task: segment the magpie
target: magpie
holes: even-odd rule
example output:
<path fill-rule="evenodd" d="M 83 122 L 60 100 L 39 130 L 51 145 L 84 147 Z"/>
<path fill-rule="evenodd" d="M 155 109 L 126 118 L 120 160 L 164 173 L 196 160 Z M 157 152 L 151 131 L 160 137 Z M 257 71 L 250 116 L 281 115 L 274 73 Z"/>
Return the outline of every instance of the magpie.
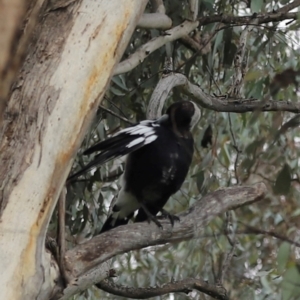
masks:
<path fill-rule="evenodd" d="M 190 101 L 182 101 L 173 103 L 167 110 L 166 113 L 156 120 L 145 120 L 133 126 L 123 129 L 115 135 L 94 145 L 82 154 L 87 155 L 99 151 L 101 152 L 88 164 L 81 170 L 68 178 L 69 181 L 83 174 L 89 170 L 110 160 L 128 154 L 126 161 L 124 174 L 122 176 L 122 183 L 117 200 L 112 209 L 112 213 L 108 217 L 102 228 L 101 233 L 118 226 L 127 224 L 137 210 L 138 211 L 134 222 L 142 222 L 146 220 L 152 220 L 160 227 L 162 226 L 155 216 L 160 212 L 164 216 L 168 217 L 173 225 L 178 218 L 172 215 L 163 209 L 170 196 L 177 192 L 183 183 L 188 172 L 192 159 L 194 148 L 194 141 L 191 131 L 200 119 L 200 111 L 196 104 Z"/>

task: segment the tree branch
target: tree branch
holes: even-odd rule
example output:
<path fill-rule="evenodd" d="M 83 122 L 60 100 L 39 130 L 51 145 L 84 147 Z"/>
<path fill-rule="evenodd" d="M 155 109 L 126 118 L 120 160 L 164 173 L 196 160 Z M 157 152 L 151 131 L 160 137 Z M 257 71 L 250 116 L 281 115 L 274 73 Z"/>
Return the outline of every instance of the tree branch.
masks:
<path fill-rule="evenodd" d="M 112 115 L 116 117 L 130 125 L 136 124 L 135 123 L 126 118 L 119 115 L 113 111 L 109 109 L 102 105 L 98 106 L 103 110 Z"/>
<path fill-rule="evenodd" d="M 118 227 L 93 238 L 93 239 L 66 252 L 66 263 L 71 273 L 71 277 L 76 278 L 80 281 L 80 276 L 99 266 L 100 264 L 117 255 L 133 250 L 140 249 L 146 247 L 168 243 L 172 243 L 199 237 L 204 230 L 206 225 L 216 216 L 228 210 L 237 208 L 241 206 L 262 200 L 267 190 L 263 183 L 258 183 L 252 186 L 224 188 L 211 193 L 200 199 L 189 209 L 185 212 L 180 214 L 181 221 L 175 223 L 173 228 L 168 220 L 162 219 L 161 222 L 163 229 L 159 229 L 154 223 L 137 223 Z"/>
<path fill-rule="evenodd" d="M 226 24 L 247 25 L 252 22 L 253 24 L 253 15 L 247 16 L 217 15 L 213 16 L 208 16 L 199 18 L 198 21 L 193 22 L 187 21 L 165 32 L 165 36 L 160 36 L 151 40 L 139 48 L 127 59 L 119 63 L 114 72 L 114 75 L 116 75 L 128 72 L 134 68 L 150 54 L 164 45 L 169 42 L 171 42 L 187 35 L 199 26 L 207 25 L 213 23 L 220 22 Z M 296 7 L 296 5 L 300 0 L 296 0 L 296 1 L 286 6 L 275 12 L 260 14 L 256 14 L 255 17 L 257 24 L 260 24 L 272 22 L 276 22 L 288 19 L 297 19 L 298 15 L 297 13 L 288 13 L 288 11 Z M 148 28 L 159 28 L 159 26 L 155 25 L 153 21 L 149 20 L 150 16 L 145 16 L 141 18 L 141 26 Z M 160 26 L 167 26 L 168 22 L 166 18 L 162 18 L 160 12 L 157 17 L 161 23 Z M 146 27 L 148 26 L 155 26 L 153 27 Z"/>
<path fill-rule="evenodd" d="M 189 0 L 189 8 L 191 16 L 192 21 L 195 21 L 197 19 L 199 7 L 199 0 Z"/>
<path fill-rule="evenodd" d="M 216 33 L 216 29 L 214 32 L 210 34 L 206 33 L 201 38 L 199 32 L 197 32 L 195 36 L 192 38 L 188 35 L 183 37 L 178 40 L 189 49 L 196 53 L 194 54 L 206 54 L 210 52 L 211 50 L 211 43 L 212 39 Z"/>
<path fill-rule="evenodd" d="M 295 0 L 295 1 L 290 3 L 279 9 L 278 10 L 277 12 L 285 14 L 286 13 L 290 11 L 295 8 L 299 7 L 300 5 L 300 0 Z"/>
<path fill-rule="evenodd" d="M 152 297 L 161 296 L 170 293 L 180 292 L 187 293 L 191 292 L 192 289 L 197 290 L 210 296 L 215 299 L 226 300 L 228 299 L 226 292 L 224 288 L 209 284 L 201 279 L 192 278 L 189 278 L 178 281 L 173 281 L 165 284 L 160 287 L 134 288 L 118 285 L 106 279 L 95 285 L 99 288 L 107 292 L 118 296 L 135 299 L 147 299 Z"/>
<path fill-rule="evenodd" d="M 224 24 L 246 25 L 253 21 L 253 15 L 245 16 L 241 16 L 225 15 L 221 14 L 219 15 L 207 16 L 199 18 L 198 17 L 199 25 L 200 26 L 207 25 L 213 23 L 220 22 Z M 290 19 L 296 20 L 298 18 L 298 14 L 296 13 L 283 13 L 278 11 L 276 12 L 267 13 L 261 14 L 256 14 L 255 17 L 258 21 L 258 24 L 263 24 L 271 22 L 277 22 L 285 20 Z M 284 8 L 283 6 L 282 9 Z"/>
<path fill-rule="evenodd" d="M 149 29 L 159 29 L 166 30 L 171 28 L 172 26 L 172 21 L 166 14 L 162 13 L 146 13 L 142 15 L 137 25 L 137 27 Z"/>
<path fill-rule="evenodd" d="M 198 26 L 198 21 L 194 22 L 186 21 L 181 24 L 165 32 L 165 36 L 160 36 L 151 40 L 137 49 L 138 50 L 134 53 L 127 59 L 119 63 L 114 71 L 114 75 L 125 73 L 131 70 L 137 66 L 141 62 L 150 54 L 161 47 L 167 43 L 178 39 L 188 34 Z"/>
<path fill-rule="evenodd" d="M 231 247 L 230 251 L 226 254 L 225 258 L 223 259 L 222 266 L 220 266 L 219 275 L 217 279 L 217 281 L 218 285 L 223 286 L 224 278 L 227 274 L 229 267 L 235 253 L 236 246 L 238 242 L 236 236 L 234 229 L 233 231 L 232 216 L 232 212 L 228 211 L 226 213 L 226 219 L 224 225 L 224 231 L 228 241 L 231 246 Z"/>
<path fill-rule="evenodd" d="M 295 113 L 300 113 L 300 102 L 280 101 L 276 101 L 270 100 L 262 102 L 261 100 L 252 98 L 248 99 L 239 98 L 235 99 L 228 97 L 218 97 L 209 95 L 198 86 L 191 83 L 183 74 L 175 73 L 171 73 L 161 79 L 155 89 L 151 97 L 147 113 L 147 118 L 150 118 L 158 113 L 156 112 L 161 110 L 168 95 L 175 86 L 181 86 L 183 92 L 201 106 L 215 111 L 226 112 L 242 113 L 254 111 L 287 111 Z"/>
<path fill-rule="evenodd" d="M 260 234 L 268 236 L 274 237 L 281 240 L 282 241 L 284 241 L 296 246 L 296 247 L 300 247 L 300 243 L 293 240 L 289 238 L 274 231 L 270 230 L 265 230 L 254 227 L 246 224 L 242 222 L 238 222 L 241 224 L 244 226 L 245 226 L 245 230 L 241 230 L 237 231 L 237 234 Z"/>
<path fill-rule="evenodd" d="M 228 93 L 230 96 L 235 98 L 243 95 L 241 93 L 243 85 L 244 77 L 246 73 L 247 66 L 247 62 L 248 58 L 246 54 L 246 49 L 248 37 L 249 33 L 258 22 L 258 19 L 255 19 L 248 25 L 246 27 L 242 32 L 240 36 L 240 38 L 237 50 L 234 59 L 234 68 L 235 72 L 233 74 L 233 83 L 229 92 Z"/>
<path fill-rule="evenodd" d="M 59 197 L 58 202 L 58 225 L 57 242 L 59 250 L 59 254 L 58 259 L 59 266 L 62 276 L 65 285 L 66 284 L 71 280 L 68 277 L 68 273 L 66 269 L 64 257 L 65 257 L 66 245 L 65 240 L 66 242 L 65 235 L 65 225 L 66 209 L 65 205 L 66 197 L 66 187 L 63 187 L 63 188 Z"/>

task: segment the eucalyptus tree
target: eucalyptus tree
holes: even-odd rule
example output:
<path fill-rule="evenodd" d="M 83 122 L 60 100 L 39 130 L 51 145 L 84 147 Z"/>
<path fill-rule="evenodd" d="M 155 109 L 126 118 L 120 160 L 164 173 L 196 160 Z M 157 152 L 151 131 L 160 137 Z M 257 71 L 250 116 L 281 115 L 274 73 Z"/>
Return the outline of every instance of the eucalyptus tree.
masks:
<path fill-rule="evenodd" d="M 119 297 L 142 299 L 156 296 L 167 299 L 207 299 L 298 299 L 300 291 L 298 266 L 299 248 L 298 214 L 299 188 L 298 158 L 299 150 L 299 25 L 299 0 L 277 3 L 270 1 L 185 1 L 173 0 L 75 1 L 13 1 L 8 4 L 0 4 L 0 23 L 5 34 L 1 35 L 0 90 L 1 137 L 0 266 L 1 295 L 8 299 L 98 299 Z M 153 119 L 161 115 L 167 105 L 182 100 L 193 100 L 201 110 L 201 120 L 194 132 L 195 148 L 192 166 L 183 186 L 168 203 L 166 209 L 181 218 L 171 227 L 168 220 L 160 220 L 163 230 L 151 222 L 129 224 L 98 235 L 109 212 L 110 204 L 118 194 L 120 177 L 124 168 L 124 159 L 112 161 L 76 180 L 66 183 L 68 175 L 85 165 L 92 159 L 81 154 L 84 149 L 126 127 L 144 119 Z"/>

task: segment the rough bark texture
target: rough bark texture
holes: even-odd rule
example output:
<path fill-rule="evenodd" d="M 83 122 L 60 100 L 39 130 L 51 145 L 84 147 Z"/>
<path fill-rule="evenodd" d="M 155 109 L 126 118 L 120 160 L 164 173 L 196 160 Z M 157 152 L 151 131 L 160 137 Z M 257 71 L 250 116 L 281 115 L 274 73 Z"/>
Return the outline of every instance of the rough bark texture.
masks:
<path fill-rule="evenodd" d="M 286 101 L 265 100 L 263 103 L 260 99 L 251 98 L 247 99 L 243 98 L 232 98 L 212 96 L 204 91 L 201 87 L 191 83 L 185 75 L 178 73 L 170 73 L 160 80 L 152 94 L 150 101 L 151 105 L 148 106 L 147 114 L 147 118 L 151 119 L 157 117 L 157 112 L 161 112 L 165 99 L 174 87 L 180 87 L 183 93 L 187 95 L 192 100 L 199 104 L 202 107 L 217 111 L 227 112 L 244 113 L 252 111 L 287 111 L 295 113 L 300 113 L 300 104 L 296 102 Z"/>
<path fill-rule="evenodd" d="M 171 226 L 169 220 L 161 220 L 163 229 L 158 228 L 154 223 L 137 223 L 119 227 L 95 237 L 89 241 L 66 252 L 66 262 L 70 273 L 70 277 L 77 278 L 90 271 L 113 256 L 132 250 L 150 246 L 185 240 L 201 236 L 207 223 L 211 221 L 213 218 L 221 213 L 231 209 L 235 209 L 243 205 L 249 204 L 263 199 L 267 191 L 265 184 L 259 183 L 252 186 L 236 187 L 221 189 L 207 195 L 198 201 L 187 211 L 179 215 L 181 222 L 175 222 L 173 229 Z"/>
<path fill-rule="evenodd" d="M 0 40 L 0 124 L 2 124 L 4 108 L 5 106 L 6 100 L 12 80 L 13 74 L 16 68 L 13 65 L 14 56 L 11 55 L 11 52 L 15 52 L 17 45 L 18 37 L 20 30 L 21 20 L 24 18 L 26 10 L 26 5 L 24 1 L 20 0 L 12 0 L 8 1 L 0 2 L 0 33 L 1 31 Z"/>
<path fill-rule="evenodd" d="M 31 37 L 32 31 L 36 24 L 38 13 L 45 0 L 24 1 L 20 0 L 11 0 L 9 1 L 4 1 L 0 2 L 0 33 L 1 31 L 0 40 L 0 138 L 1 136 L 1 129 L 3 121 L 3 116 L 7 100 L 10 90 L 12 84 L 18 71 L 20 66 L 24 59 L 24 55 Z"/>
<path fill-rule="evenodd" d="M 95 237 L 87 242 L 67 251 L 65 257 L 65 264 L 67 275 L 69 281 L 66 287 L 58 286 L 51 300 L 67 300 L 71 296 L 87 288 L 93 284 L 97 284 L 98 287 L 118 295 L 136 298 L 146 298 L 160 294 L 163 291 L 155 288 L 137 290 L 103 283 L 101 281 L 109 276 L 111 267 L 110 258 L 129 251 L 139 249 L 150 246 L 168 243 L 172 243 L 199 237 L 205 232 L 205 227 L 215 216 L 231 209 L 235 209 L 241 206 L 250 204 L 257 201 L 263 200 L 267 190 L 266 186 L 262 183 L 258 183 L 252 186 L 236 187 L 217 190 L 196 201 L 195 205 L 185 212 L 179 214 L 180 222 L 176 222 L 172 229 L 169 220 L 160 219 L 163 229 L 159 229 L 154 223 L 143 222 L 119 227 Z M 201 284 L 202 281 L 199 279 L 188 283 L 189 288 L 198 290 L 211 295 L 216 294 L 216 299 L 227 299 L 225 294 L 217 287 L 211 284 Z M 178 286 L 168 285 L 163 293 L 181 291 L 188 282 L 184 281 Z M 133 290 L 140 293 L 134 296 Z M 152 294 L 148 294 L 150 290 Z"/>
<path fill-rule="evenodd" d="M 83 138 L 85 132 L 105 91 L 115 65 L 121 57 L 147 1 L 135 0 L 117 1 L 80 0 L 64 2 L 59 6 L 53 6 L 51 0 L 41 14 L 41 21 L 34 34 L 34 38 L 8 104 L 5 116 L 5 125 L 0 146 L 1 183 L 0 212 L 0 269 L 7 271 L 0 274 L 1 296 L 6 299 L 48 299 L 58 275 L 56 269 L 50 265 L 52 257 L 43 250 L 46 230 L 60 191 L 69 171 L 73 157 Z"/>

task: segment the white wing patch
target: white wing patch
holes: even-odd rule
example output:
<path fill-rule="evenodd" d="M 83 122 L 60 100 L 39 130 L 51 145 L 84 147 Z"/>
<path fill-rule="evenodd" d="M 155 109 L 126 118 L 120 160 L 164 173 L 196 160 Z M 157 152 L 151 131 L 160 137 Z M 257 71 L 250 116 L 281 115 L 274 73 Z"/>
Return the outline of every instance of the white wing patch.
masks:
<path fill-rule="evenodd" d="M 143 135 L 148 133 L 152 134 L 150 133 L 154 133 L 154 132 L 153 128 L 147 126 L 143 126 L 139 125 L 135 127 L 138 127 L 133 129 L 130 133 L 134 135 L 136 134 L 141 135 Z"/>
<path fill-rule="evenodd" d="M 153 132 L 154 134 L 154 129 L 148 125 L 139 124 L 125 129 L 124 129 L 117 134 L 125 133 L 125 132 L 129 133 L 133 135 L 138 134 L 144 134 L 148 132 Z"/>
<path fill-rule="evenodd" d="M 126 148 L 131 148 L 137 145 L 141 144 L 145 145 L 151 143 L 157 139 L 156 128 L 160 126 L 161 125 L 157 122 L 161 119 L 157 120 L 146 120 L 142 121 L 138 124 L 132 127 L 127 128 L 122 130 L 115 135 L 123 134 L 127 134 L 132 136 L 136 136 L 137 137 L 126 145 Z"/>
<path fill-rule="evenodd" d="M 144 137 L 141 137 L 137 138 L 129 143 L 129 144 L 125 146 L 128 148 L 130 148 L 136 145 L 144 142 L 145 140 L 145 138 Z"/>
<path fill-rule="evenodd" d="M 141 125 L 148 126 L 156 122 L 154 119 L 154 121 L 152 120 L 144 120 L 140 122 Z"/>
<path fill-rule="evenodd" d="M 156 140 L 157 139 L 157 135 L 153 135 L 145 139 L 145 144 L 148 144 Z"/>

